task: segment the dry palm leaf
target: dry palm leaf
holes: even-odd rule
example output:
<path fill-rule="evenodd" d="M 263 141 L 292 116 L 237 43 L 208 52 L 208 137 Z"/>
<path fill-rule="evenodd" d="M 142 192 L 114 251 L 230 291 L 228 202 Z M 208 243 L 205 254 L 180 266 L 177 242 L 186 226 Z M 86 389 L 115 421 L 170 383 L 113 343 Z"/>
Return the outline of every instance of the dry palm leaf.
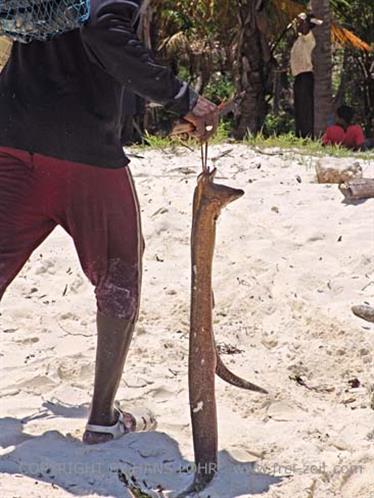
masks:
<path fill-rule="evenodd" d="M 334 42 L 342 46 L 349 46 L 359 50 L 370 52 L 374 49 L 370 45 L 361 39 L 351 31 L 345 28 L 340 27 L 334 23 L 332 26 L 332 35 Z"/>
<path fill-rule="evenodd" d="M 287 27 L 287 25 L 295 19 L 300 13 L 305 11 L 305 6 L 293 0 L 272 0 L 268 10 L 271 19 L 269 23 L 275 33 L 278 33 Z M 358 50 L 367 51 L 373 51 L 369 44 L 364 41 L 351 31 L 338 25 L 335 21 L 332 24 L 332 38 L 333 42 L 342 46 L 347 46 Z"/>
<path fill-rule="evenodd" d="M 12 45 L 12 41 L 9 39 L 5 37 L 0 37 L 0 68 L 4 67 L 8 60 L 10 53 Z"/>

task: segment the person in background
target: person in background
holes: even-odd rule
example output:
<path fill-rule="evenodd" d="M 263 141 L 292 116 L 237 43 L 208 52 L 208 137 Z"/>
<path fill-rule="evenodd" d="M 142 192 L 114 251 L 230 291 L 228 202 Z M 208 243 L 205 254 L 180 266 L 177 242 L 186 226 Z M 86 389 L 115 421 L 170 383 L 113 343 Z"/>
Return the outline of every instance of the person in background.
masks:
<path fill-rule="evenodd" d="M 366 140 L 362 127 L 356 124 L 352 124 L 354 116 L 354 110 L 350 107 L 346 105 L 341 105 L 336 112 L 336 123 L 328 127 L 322 139 L 323 145 L 340 145 L 353 150 L 358 150 L 366 148 L 369 144 Z"/>
<path fill-rule="evenodd" d="M 291 56 L 290 61 L 292 74 L 295 78 L 294 85 L 295 130 L 297 137 L 304 138 L 308 137 L 313 138 L 314 134 L 314 78 L 312 56 L 316 43 L 312 30 L 317 25 L 322 24 L 322 21 L 315 18 L 313 14 L 301 13 L 297 19 L 297 27 L 298 37 L 291 50 Z"/>

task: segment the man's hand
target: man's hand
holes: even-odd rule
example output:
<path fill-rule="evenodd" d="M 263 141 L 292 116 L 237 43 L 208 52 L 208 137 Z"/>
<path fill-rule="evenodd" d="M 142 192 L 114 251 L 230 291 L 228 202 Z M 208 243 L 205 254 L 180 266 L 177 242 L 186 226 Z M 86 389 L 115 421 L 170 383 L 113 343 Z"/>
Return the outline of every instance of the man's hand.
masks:
<path fill-rule="evenodd" d="M 200 95 L 195 106 L 188 114 L 182 118 L 193 125 L 194 129 L 191 134 L 203 142 L 208 140 L 210 137 L 214 135 L 217 130 L 219 119 L 219 107 Z"/>

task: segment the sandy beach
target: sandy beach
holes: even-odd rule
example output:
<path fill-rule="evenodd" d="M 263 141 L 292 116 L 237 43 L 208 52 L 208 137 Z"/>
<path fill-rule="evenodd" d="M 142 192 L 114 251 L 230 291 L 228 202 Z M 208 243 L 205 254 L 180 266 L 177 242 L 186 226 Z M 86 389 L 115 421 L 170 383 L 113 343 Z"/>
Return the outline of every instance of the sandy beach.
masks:
<path fill-rule="evenodd" d="M 359 303 L 374 306 L 374 198 L 354 205 L 345 203 L 337 185 L 317 184 L 315 177 L 316 159 L 292 151 L 256 151 L 245 145 L 228 144 L 211 147 L 210 157 L 218 169 L 216 181 L 245 190 L 245 196 L 226 208 L 218 222 L 214 267 L 215 333 L 225 363 L 238 374 L 270 391 L 268 396 L 242 391 L 217 380 L 219 422 L 220 472 L 200 498 L 374 498 L 374 325 L 353 315 L 351 307 Z M 80 442 L 88 412 L 93 380 L 95 348 L 95 304 L 93 290 L 80 268 L 71 239 L 59 228 L 39 247 L 9 289 L 2 302 L 0 312 L 1 351 L 0 356 L 0 495 L 5 498 L 132 497 L 124 481 L 133 475 L 150 497 L 171 497 L 190 483 L 193 457 L 187 386 L 190 276 L 190 235 L 192 195 L 200 165 L 199 151 L 180 150 L 136 152 L 144 158 L 133 158 L 131 167 L 139 194 L 146 245 L 141 312 L 118 397 L 128 409 L 145 406 L 153 410 L 160 422 L 156 433 L 134 434 L 104 445 L 88 447 Z M 374 161 L 359 160 L 365 177 L 374 177 Z M 329 163 L 353 162 L 357 159 L 329 159 Z"/>

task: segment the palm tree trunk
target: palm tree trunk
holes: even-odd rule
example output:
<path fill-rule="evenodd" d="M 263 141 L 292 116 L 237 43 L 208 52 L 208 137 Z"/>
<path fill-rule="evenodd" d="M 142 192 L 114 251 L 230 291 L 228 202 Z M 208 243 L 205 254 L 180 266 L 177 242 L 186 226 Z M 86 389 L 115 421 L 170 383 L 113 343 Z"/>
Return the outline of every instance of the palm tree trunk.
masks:
<path fill-rule="evenodd" d="M 342 66 L 340 72 L 340 81 L 339 86 L 334 98 L 333 103 L 335 110 L 344 103 L 346 94 L 346 90 L 348 86 L 347 84 L 349 81 L 349 51 L 347 48 L 344 48 L 343 61 Z"/>
<path fill-rule="evenodd" d="M 234 135 L 236 139 L 241 139 L 248 133 L 255 134 L 262 128 L 266 114 L 265 91 L 265 78 L 263 49 L 262 38 L 263 36 L 257 24 L 257 12 L 256 8 L 259 4 L 258 0 L 241 0 L 239 3 L 238 15 L 239 25 L 235 62 L 236 83 L 237 93 L 243 94 L 240 110 L 237 120 Z"/>
<path fill-rule="evenodd" d="M 138 35 L 148 49 L 152 49 L 152 41 L 151 30 L 154 12 L 154 6 L 152 0 L 143 0 L 140 10 L 139 15 L 138 31 Z"/>
<path fill-rule="evenodd" d="M 364 76 L 364 91 L 365 113 L 365 119 L 366 123 L 367 131 L 370 135 L 368 136 L 373 137 L 374 129 L 374 75 L 373 77 L 374 69 L 374 58 L 372 53 L 366 53 L 363 58 Z"/>
<path fill-rule="evenodd" d="M 314 33 L 316 40 L 316 47 L 314 51 L 314 74 L 315 82 L 314 91 L 315 113 L 315 123 L 314 128 L 316 137 L 320 136 L 325 131 L 327 124 L 329 115 L 331 115 L 333 107 L 332 92 L 332 66 L 331 43 L 331 13 L 329 0 L 312 0 L 312 4 L 313 14 L 318 18 L 324 20 L 323 25 L 315 28 Z"/>

